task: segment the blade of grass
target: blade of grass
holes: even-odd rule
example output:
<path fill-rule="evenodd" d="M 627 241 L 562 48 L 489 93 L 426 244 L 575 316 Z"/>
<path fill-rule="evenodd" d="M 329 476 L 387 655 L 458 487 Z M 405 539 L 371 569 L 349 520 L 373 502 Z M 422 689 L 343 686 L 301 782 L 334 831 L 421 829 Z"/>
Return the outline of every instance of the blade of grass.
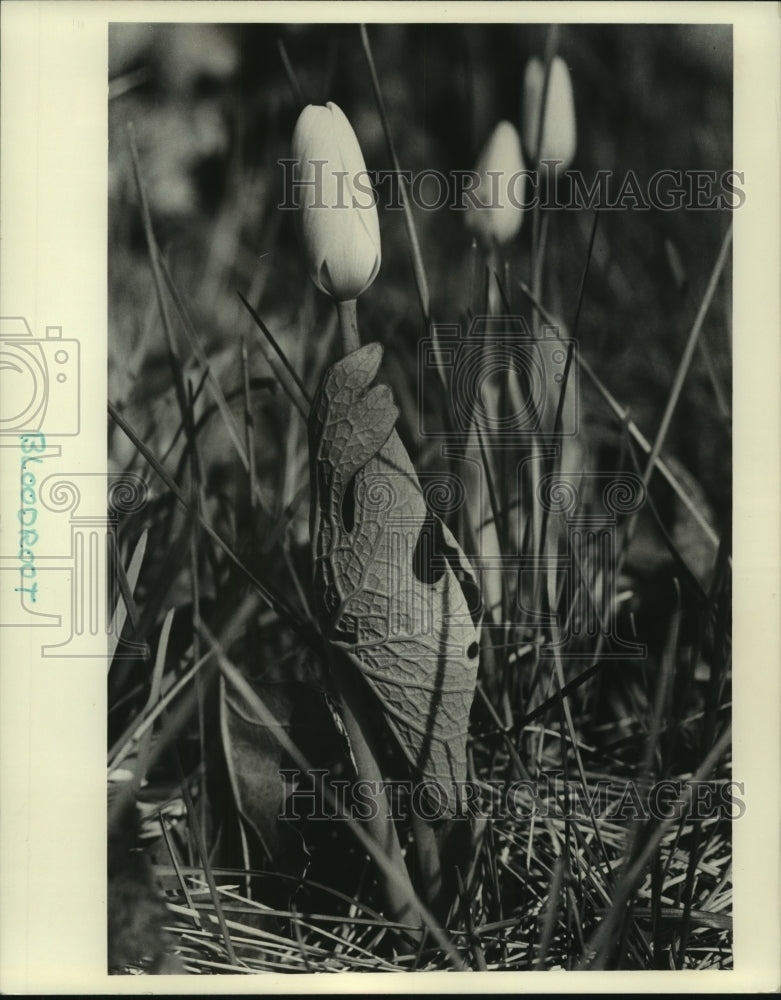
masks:
<path fill-rule="evenodd" d="M 668 551 L 675 565 L 675 572 L 688 593 L 694 597 L 699 605 L 707 605 L 708 599 L 701 583 L 691 569 L 680 552 L 663 519 L 652 494 L 647 491 L 644 503 L 652 517 L 657 531 Z M 634 452 L 630 450 L 628 454 L 634 471 L 638 478 L 642 478 L 642 469 Z M 719 543 L 719 551 L 722 551 L 723 541 Z"/>
<path fill-rule="evenodd" d="M 160 699 L 163 674 L 165 667 L 171 628 L 175 612 L 173 607 L 168 612 L 162 626 L 152 676 L 149 696 L 146 705 L 139 715 L 144 716 L 156 706 Z M 138 791 L 147 773 L 151 748 L 153 732 L 150 726 L 139 739 L 135 769 L 135 790 Z"/>
<path fill-rule="evenodd" d="M 545 963 L 555 931 L 558 915 L 558 902 L 562 887 L 565 864 L 565 855 L 557 857 L 553 876 L 546 904 L 537 952 L 535 958 L 534 969 L 540 971 L 545 969 Z"/>
<path fill-rule="evenodd" d="M 599 378 L 587 360 L 580 353 L 577 358 L 578 368 L 583 371 L 607 405 L 646 455 L 650 455 L 653 447 L 634 422 L 629 417 L 629 411 L 616 400 Z M 714 547 L 718 547 L 719 539 L 717 535 L 678 481 L 675 475 L 660 456 L 655 456 L 655 467 L 684 505 L 706 537 Z M 517 284 L 550 326 L 561 326 L 533 294 L 529 288 L 522 280 Z"/>
<path fill-rule="evenodd" d="M 292 904 L 292 921 L 295 937 L 300 949 L 305 968 L 307 972 L 311 972 L 315 971 L 309 961 L 306 950 L 301 931 L 301 924 L 297 909 Z"/>
<path fill-rule="evenodd" d="M 189 829 L 195 839 L 197 852 L 199 857 L 203 872 L 207 881 L 210 894 L 230 962 L 238 967 L 245 964 L 238 960 L 222 906 L 222 901 L 211 866 L 208 853 L 198 817 L 191 796 L 187 779 L 184 773 L 176 746 L 172 742 L 173 755 L 181 792 L 185 803 L 189 824 Z"/>
<path fill-rule="evenodd" d="M 346 941 L 344 935 L 338 935 L 314 924 L 311 917 L 300 914 L 294 904 L 289 911 L 276 911 L 259 904 L 258 909 L 270 915 L 276 915 L 285 917 L 298 924 L 299 932 L 301 928 L 315 932 L 341 945 L 346 946 L 353 955 L 359 955 L 378 963 L 378 956 L 370 952 L 355 941 Z M 245 899 L 226 887 L 221 887 L 220 894 L 223 899 L 233 900 L 241 904 L 247 903 Z M 385 962 L 384 965 L 387 971 L 393 968 L 392 964 Z M 366 923 L 373 923 L 371 920 Z M 299 939 L 302 944 L 303 939 Z"/>
<path fill-rule="evenodd" d="M 194 425 L 194 408 L 195 404 L 192 384 L 188 378 L 188 391 L 189 407 L 187 417 L 188 426 L 187 431 L 188 440 L 191 444 L 189 451 L 190 459 L 191 508 L 200 516 L 202 509 L 202 463 L 200 459 Z M 194 624 L 200 619 L 200 534 L 198 517 L 192 517 L 191 522 L 190 575 L 192 600 L 193 656 L 196 661 L 201 658 L 200 644 Z M 200 756 L 199 776 L 200 782 L 199 802 L 201 811 L 200 825 L 202 830 L 207 829 L 206 758 L 205 692 L 203 688 L 202 676 L 199 672 L 195 678 Z"/>
<path fill-rule="evenodd" d="M 455 969 L 463 967 L 461 961 L 452 944 L 431 914 L 411 888 L 409 880 L 399 873 L 394 864 L 357 822 L 349 816 L 345 816 L 345 821 L 362 846 L 369 854 L 389 881 L 393 882 L 399 893 L 405 897 L 408 907 L 417 912 L 426 927 L 446 953 Z M 275 734 L 282 747 L 301 771 L 309 773 L 312 769 L 306 758 L 283 730 L 275 724 L 273 715 L 224 652 L 221 644 L 211 633 L 205 623 L 199 623 L 203 637 L 217 658 L 220 668 L 229 678 L 232 684 L 237 687 L 258 716 Z M 336 798 L 325 786 L 322 793 L 330 806 L 340 812 Z"/>
<path fill-rule="evenodd" d="M 251 468 L 250 460 L 236 420 L 230 410 L 227 398 L 213 370 L 190 317 L 189 312 L 174 282 L 165 260 L 160 255 L 160 267 L 180 318 L 182 326 L 194 355 L 205 373 L 207 385 L 238 456 L 245 470 L 249 473 Z M 258 480 L 253 480 L 252 486 L 260 504 L 266 511 L 270 510 L 270 499 L 266 494 Z"/>
<path fill-rule="evenodd" d="M 673 381 L 663 415 L 652 446 L 643 475 L 643 484 L 647 488 L 665 442 L 672 418 L 680 398 L 681 392 L 693 358 L 703 324 L 726 264 L 732 241 L 733 224 L 730 222 L 724 237 L 697 314 L 693 324 Z M 629 547 L 639 518 L 636 513 L 631 515 L 627 523 L 623 549 L 624 553 Z M 622 561 L 619 555 L 618 567 Z"/>
<path fill-rule="evenodd" d="M 692 917 L 694 897 L 694 888 L 695 876 L 699 865 L 701 849 L 700 845 L 703 832 L 702 827 L 699 823 L 695 823 L 692 832 L 692 841 L 689 851 L 689 855 L 682 899 L 681 925 L 679 932 L 679 941 L 675 959 L 676 968 L 683 969 L 692 926 Z"/>
<path fill-rule="evenodd" d="M 280 595 L 272 591 L 255 576 L 233 552 L 231 548 L 203 518 L 200 514 L 195 513 L 203 530 L 223 552 L 233 564 L 252 584 L 268 605 L 272 609 L 293 628 L 302 634 L 310 634 Z M 191 511 L 191 506 L 177 485 L 156 458 L 112 405 L 110 402 L 107 407 L 112 418 L 130 439 L 163 482 L 180 505 L 187 511 Z"/>
<path fill-rule="evenodd" d="M 183 366 L 177 354 L 163 288 L 165 283 L 173 300 L 192 351 L 207 375 L 207 381 L 231 439 L 245 470 L 249 470 L 249 461 L 237 427 L 219 383 L 213 372 L 190 319 L 189 314 L 157 245 L 145 190 L 141 174 L 139 158 L 132 122 L 128 127 L 131 155 L 141 206 L 143 224 L 158 303 L 167 343 L 175 390 L 183 422 L 186 418 L 187 403 L 182 374 Z M 267 502 L 258 483 L 252 485 L 257 489 L 260 504 L 267 508 Z"/>
<path fill-rule="evenodd" d="M 142 222 L 158 307 L 166 340 L 169 365 L 180 413 L 183 420 L 187 405 L 182 373 L 183 367 L 177 351 L 167 304 L 163 290 L 164 280 L 161 268 L 161 260 L 154 235 L 148 201 L 142 178 L 134 127 L 132 121 L 127 127 L 132 164 L 140 203 Z"/>
<path fill-rule="evenodd" d="M 116 769 L 132 749 L 133 745 L 168 707 L 188 686 L 200 670 L 205 673 L 204 688 L 208 690 L 217 673 L 217 669 L 211 649 L 184 674 L 143 718 L 135 721 L 109 751 L 108 760 L 109 771 Z M 148 769 L 152 768 L 191 717 L 196 707 L 197 694 L 193 689 L 185 693 L 179 704 L 168 717 L 168 723 L 161 731 L 151 750 L 148 762 Z M 260 596 L 253 591 L 249 593 L 221 631 L 221 638 L 224 644 L 230 645 L 245 627 L 250 618 L 257 616 L 260 606 Z M 109 828 L 123 813 L 129 799 L 128 788 L 131 782 L 124 782 L 122 788 L 109 813 Z"/>
<path fill-rule="evenodd" d="M 108 666 L 110 667 L 120 640 L 126 619 L 130 618 L 132 630 L 137 639 L 141 637 L 138 611 L 133 596 L 137 584 L 145 553 L 148 536 L 148 529 L 144 529 L 138 539 L 126 574 L 118 559 L 115 566 L 121 599 L 117 604 L 109 626 L 108 649 Z M 144 657 L 148 656 L 149 650 L 144 642 L 142 646 Z"/>
<path fill-rule="evenodd" d="M 698 350 L 704 363 L 706 372 L 711 384 L 716 402 L 721 415 L 728 424 L 731 419 L 730 407 L 727 401 L 727 396 L 721 384 L 705 331 L 698 343 Z M 688 288 L 688 279 L 676 246 L 671 240 L 666 239 L 664 245 L 668 263 L 681 303 L 687 306 L 689 301 Z"/>
<path fill-rule="evenodd" d="M 284 561 L 295 590 L 302 614 L 306 620 L 310 623 L 313 629 L 316 628 L 315 616 L 313 615 L 305 589 L 293 562 L 290 549 L 289 531 L 286 531 L 282 538 L 281 550 Z"/>
<path fill-rule="evenodd" d="M 563 694 L 565 682 L 561 658 L 558 651 L 559 642 L 558 627 L 554 622 L 552 629 L 554 670 L 553 677 L 559 702 L 563 713 L 570 742 L 575 759 L 578 774 L 584 794 L 588 792 L 588 783 L 577 736 L 577 732 L 572 715 L 569 697 Z M 603 858 L 607 880 L 611 882 L 613 875 L 613 870 L 609 854 L 603 840 L 597 817 L 592 814 L 589 818 L 592 826 L 593 832 Z"/>
<path fill-rule="evenodd" d="M 411 925 L 390 922 L 367 904 L 332 887 L 307 877 L 308 886 L 327 896 L 330 896 L 341 904 L 352 905 L 365 914 L 366 918 L 354 918 L 356 922 L 375 926 L 380 924 L 396 929 L 412 929 Z M 249 869 L 245 871 L 215 866 L 213 870 L 216 875 L 228 877 L 236 876 L 237 880 L 247 874 L 251 877 L 272 878 L 299 885 L 301 880 L 298 876 L 261 869 Z M 256 908 L 261 908 L 272 915 L 289 916 L 289 911 L 275 910 L 256 901 L 244 899 L 244 903 Z M 343 922 L 345 917 L 326 914 L 308 914 L 309 919 L 316 919 L 326 921 Z M 199 875 L 199 869 L 181 866 L 183 875 L 194 876 Z M 161 865 L 153 866 L 154 873 L 163 876 L 170 873 Z"/>
<path fill-rule="evenodd" d="M 537 793 L 532 791 L 533 785 L 531 774 L 523 762 L 515 746 L 510 738 L 509 729 L 502 722 L 496 710 L 484 690 L 481 682 L 479 680 L 475 689 L 492 719 L 505 744 L 506 749 L 517 776 L 523 781 L 529 783 L 530 793 L 533 797 L 535 806 L 538 808 L 544 805 Z M 543 807 L 540 812 L 552 842 L 560 853 L 562 845 L 558 832 Z"/>
<path fill-rule="evenodd" d="M 273 350 L 273 354 L 266 349 L 265 345 L 261 340 L 261 348 L 272 370 L 287 394 L 306 422 L 311 406 L 311 399 L 299 375 L 291 365 L 278 343 L 254 308 L 249 303 L 240 292 L 236 292 L 240 299 L 266 340 Z"/>
<path fill-rule="evenodd" d="M 173 452 L 179 440 L 186 432 L 185 421 L 180 416 L 180 421 L 172 438 L 168 446 L 162 456 L 161 461 L 165 462 Z M 193 395 L 193 403 L 197 402 L 204 390 L 207 376 L 205 372 L 202 373 L 198 384 Z M 200 419 L 196 427 L 204 422 L 208 418 L 209 410 L 207 409 Z"/>
<path fill-rule="evenodd" d="M 467 937 L 471 948 L 476 970 L 483 972 L 487 970 L 485 955 L 478 930 L 475 925 L 472 914 L 473 908 L 466 891 L 460 870 L 456 867 L 457 888 L 462 910 L 462 916 L 466 930 Z"/>
<path fill-rule="evenodd" d="M 496 537 L 498 552 L 507 551 L 506 541 L 507 537 L 506 529 L 501 518 L 495 483 L 490 461 L 479 425 L 475 420 L 473 425 L 478 442 L 481 460 L 484 472 L 491 517 L 486 519 L 481 511 L 481 522 L 478 530 L 480 535 L 487 531 L 493 532 Z M 489 573 L 499 573 L 499 590 L 502 595 L 498 613 L 501 615 L 501 610 L 504 605 L 504 592 L 505 588 L 504 575 L 499 567 L 494 566 L 483 570 Z M 491 606 L 490 610 L 492 617 L 498 612 Z M 485 544 L 485 538 L 479 548 L 482 554 Z"/>
<path fill-rule="evenodd" d="M 387 113 L 365 24 L 360 24 L 361 42 L 368 66 L 374 93 L 393 168 L 400 180 L 399 189 L 404 215 L 418 296 L 424 323 L 428 329 L 431 322 L 430 293 L 418 237 L 398 158 L 390 129 Z"/>
<path fill-rule="evenodd" d="M 637 781 L 641 788 L 650 787 L 655 755 L 659 752 L 660 739 L 670 695 L 678 649 L 681 614 L 680 591 L 676 580 L 676 605 L 670 621 L 666 645 L 661 658 L 651 719 L 646 738 L 643 758 L 638 773 Z M 640 848 L 646 828 L 646 822 L 638 818 L 633 823 L 630 831 L 624 870 L 629 869 Z"/>
<path fill-rule="evenodd" d="M 540 165 L 549 87 L 551 66 L 558 47 L 561 30 L 560 25 L 553 24 L 548 27 L 543 65 L 543 85 L 540 97 L 539 114 L 536 130 L 536 143 L 534 157 L 534 167 L 539 172 Z M 532 286 L 536 298 L 542 299 L 543 264 L 545 245 L 545 235 L 540 229 L 547 230 L 547 215 L 541 220 L 540 201 L 535 199 L 532 216 L 532 252 L 531 256 L 532 274 Z"/>
<path fill-rule="evenodd" d="M 283 67 L 295 101 L 301 110 L 310 102 L 307 99 L 289 58 L 286 47 L 282 38 L 277 38 L 277 47 Z"/>
<path fill-rule="evenodd" d="M 193 919 L 197 927 L 201 927 L 200 915 L 195 908 L 192 900 L 170 837 L 162 810 L 158 810 L 158 818 L 162 835 L 178 881 L 183 895 L 192 914 Z"/>
<path fill-rule="evenodd" d="M 586 282 L 591 261 L 593 256 L 593 252 L 599 219 L 599 209 L 595 209 L 587 249 L 586 256 L 582 272 L 574 317 L 571 329 L 571 336 L 574 341 L 577 335 L 581 313 L 582 304 L 584 297 Z"/>
<path fill-rule="evenodd" d="M 651 834 L 632 866 L 625 871 L 615 888 L 611 907 L 590 939 L 585 956 L 579 968 L 604 969 L 606 954 L 612 946 L 616 922 L 626 903 L 642 877 L 646 867 L 664 838 L 677 820 L 671 817 L 662 821 Z M 707 779 L 731 744 L 731 726 L 728 725 L 702 763 L 697 769 L 683 791 L 672 804 L 674 813 L 680 805 L 682 812 L 687 812 L 691 805 L 693 785 Z"/>
<path fill-rule="evenodd" d="M 108 765 L 109 771 L 117 769 L 131 751 L 135 743 L 141 740 L 162 712 L 180 693 L 202 668 L 207 664 L 210 657 L 206 655 L 196 662 L 167 692 L 154 703 L 149 699 L 146 707 L 117 740 L 109 750 L 108 757 Z M 156 747 L 154 752 L 151 756 L 146 768 L 149 768 L 159 752 Z"/>
<path fill-rule="evenodd" d="M 361 780 L 371 782 L 371 787 L 382 788 L 383 774 L 373 746 L 373 730 L 372 721 L 367 711 L 360 679 L 354 676 L 352 666 L 337 659 L 331 659 L 331 668 L 341 702 L 339 712 L 347 732 L 357 774 Z M 411 897 L 416 897 L 402 853 L 397 830 L 391 815 L 371 816 L 366 823 L 366 833 L 376 846 L 377 852 L 385 857 L 393 873 L 391 878 L 383 866 L 380 870 L 380 879 L 393 919 L 407 919 Z M 428 879 L 432 893 L 436 893 L 441 883 L 439 858 L 432 831 L 422 823 L 423 831 L 413 828 L 416 835 L 416 845 L 420 866 Z M 413 937 L 413 944 L 423 937 L 417 932 Z"/>
<path fill-rule="evenodd" d="M 252 487 L 252 483 L 256 481 L 257 475 L 255 464 L 255 454 L 254 421 L 251 403 L 250 391 L 249 362 L 246 342 L 244 336 L 241 334 L 239 347 L 244 397 L 244 415 L 246 448 L 249 460 L 250 505 L 254 512 L 257 504 L 256 494 Z"/>

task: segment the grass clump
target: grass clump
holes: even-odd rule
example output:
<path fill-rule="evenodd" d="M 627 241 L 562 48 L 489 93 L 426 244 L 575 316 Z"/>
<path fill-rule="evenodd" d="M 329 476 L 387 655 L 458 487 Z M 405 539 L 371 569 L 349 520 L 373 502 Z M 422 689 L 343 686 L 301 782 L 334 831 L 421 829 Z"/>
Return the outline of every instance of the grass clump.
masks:
<path fill-rule="evenodd" d="M 114 658 L 109 673 L 110 964 L 113 972 L 253 972 L 731 968 L 731 822 L 742 806 L 730 765 L 729 307 L 731 229 L 721 213 L 556 213 L 535 207 L 529 225 L 469 224 L 455 211 L 422 212 L 413 185 L 401 184 L 397 212 L 378 206 L 383 260 L 353 261 L 343 225 L 335 248 L 326 231 L 307 258 L 320 290 L 306 279 L 292 215 L 280 210 L 279 167 L 309 90 L 330 101 L 336 145 L 354 125 L 368 165 L 492 169 L 478 148 L 497 122 L 517 114 L 500 83 L 520 101 L 523 63 L 513 76 L 505 39 L 491 27 L 327 26 L 307 30 L 189 26 L 113 38 L 109 283 L 111 310 L 109 433 L 112 469 L 144 479 L 148 501 L 119 524 Z M 379 358 L 372 342 L 385 347 L 380 379 L 391 384 L 364 425 L 346 409 L 341 419 L 378 444 L 359 463 L 331 520 L 354 539 L 370 468 L 403 473 L 434 551 L 399 564 L 421 588 L 451 586 L 469 608 L 475 636 L 459 654 L 445 611 L 429 630 L 444 645 L 442 677 L 382 686 L 407 653 L 382 635 L 368 661 L 363 619 L 336 615 L 318 569 L 318 451 L 324 373 L 357 358 Z M 577 154 L 585 172 L 609 155 L 619 131 L 643 170 L 659 167 L 646 148 L 662 127 L 644 103 L 646 87 L 623 66 L 622 91 L 603 106 L 610 57 L 628 45 L 655 80 L 676 54 L 712 132 L 666 147 L 686 163 L 730 165 L 724 81 L 684 31 L 581 27 L 510 38 L 534 63 L 538 108 L 575 95 Z M 504 324 L 502 337 L 469 344 L 477 365 L 505 359 L 464 403 L 458 366 L 446 358 L 448 329 L 468 330 L 477 321 Z M 416 816 L 411 783 L 443 771 L 469 785 L 468 799 L 435 819 Z M 414 94 L 423 56 L 444 80 L 458 79 L 457 110 L 427 131 L 422 124 L 443 96 L 439 78 L 415 115 Z M 357 778 L 397 781 L 394 818 L 369 819 L 354 810 Z M 509 332 L 535 359 L 543 388 L 499 348 Z M 448 701 L 470 661 L 468 719 L 453 724 Z M 437 706 L 422 737 L 411 723 L 417 702 L 429 695 Z M 574 151 L 574 134 L 548 136 L 539 120 L 536 147 L 556 139 Z M 503 145 L 519 163 L 520 141 L 506 119 Z M 224 59 L 207 59 L 191 42 L 213 39 Z M 349 550 L 365 574 L 373 556 L 356 543 Z M 430 340 L 436 360 L 418 367 L 418 345 Z M 674 81 L 661 83 L 663 103 L 679 99 Z M 521 406 L 527 418 L 521 433 L 509 418 Z M 178 72 L 161 69 L 166 44 Z"/>

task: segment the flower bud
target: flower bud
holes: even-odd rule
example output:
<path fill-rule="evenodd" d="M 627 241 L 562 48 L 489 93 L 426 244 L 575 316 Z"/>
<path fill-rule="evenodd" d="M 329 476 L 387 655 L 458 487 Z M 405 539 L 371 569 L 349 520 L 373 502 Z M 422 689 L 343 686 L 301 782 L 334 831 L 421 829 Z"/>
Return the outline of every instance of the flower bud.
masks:
<path fill-rule="evenodd" d="M 476 199 L 485 207 L 469 206 L 466 218 L 467 227 L 485 244 L 490 246 L 494 241 L 499 245 L 505 244 L 517 235 L 523 219 L 523 195 L 525 183 L 524 166 L 519 135 L 515 127 L 509 121 L 499 121 L 480 154 L 476 168 L 480 184 L 474 191 Z"/>
<path fill-rule="evenodd" d="M 300 211 L 300 229 L 309 272 L 316 286 L 338 301 L 354 300 L 373 282 L 379 270 L 381 259 L 380 237 L 375 195 L 370 185 L 360 146 L 347 118 L 338 106 L 330 102 L 326 106 L 308 105 L 300 114 L 292 139 L 292 156 L 298 163 L 298 176 L 294 183 Z"/>
<path fill-rule="evenodd" d="M 537 58 L 532 58 L 527 64 L 524 80 L 523 123 L 524 145 L 531 160 L 562 160 L 562 169 L 566 169 L 572 161 L 576 147 L 576 131 L 574 101 L 570 73 L 562 57 L 557 56 L 551 61 L 540 155 L 536 155 L 540 123 L 540 113 L 544 80 L 544 64 Z"/>

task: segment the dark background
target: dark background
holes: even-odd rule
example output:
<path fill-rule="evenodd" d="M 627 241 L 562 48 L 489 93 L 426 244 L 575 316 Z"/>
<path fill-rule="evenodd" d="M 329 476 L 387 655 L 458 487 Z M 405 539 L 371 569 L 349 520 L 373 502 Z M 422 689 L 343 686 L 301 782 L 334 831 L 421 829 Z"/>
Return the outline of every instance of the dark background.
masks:
<path fill-rule="evenodd" d="M 157 241 L 200 341 L 242 428 L 240 338 L 247 344 L 250 372 L 261 387 L 253 397 L 257 476 L 281 509 L 307 477 L 304 426 L 274 386 L 255 329 L 236 292 L 250 299 L 312 392 L 324 366 L 339 354 L 332 303 L 308 280 L 291 213 L 278 210 L 284 192 L 281 166 L 300 110 L 280 57 L 281 40 L 307 102 L 340 104 L 356 131 L 369 170 L 391 169 L 357 25 L 123 25 L 109 31 L 109 399 L 181 486 L 188 473 L 169 453 L 180 420 L 133 176 L 127 125 L 132 124 Z M 657 170 L 724 172 L 732 167 L 732 47 L 730 26 L 627 25 L 562 25 L 558 47 L 571 72 L 578 134 L 574 169 L 589 183 L 598 170 L 636 174 L 642 187 Z M 731 217 L 730 210 L 602 211 L 577 329 L 580 352 L 650 440 L 654 439 L 690 330 Z M 548 25 L 369 25 L 369 34 L 402 169 L 471 170 L 487 136 L 502 117 L 520 126 L 523 75 L 528 58 L 544 54 Z M 731 273 L 728 267 L 713 302 L 668 435 L 664 455 L 719 537 L 729 526 L 731 485 Z M 672 630 L 674 560 L 647 516 L 630 549 L 638 634 L 653 647 L 647 664 L 602 672 L 579 734 L 596 747 L 595 768 L 604 766 L 599 748 L 608 747 L 610 772 L 632 771 L 644 754 L 656 667 Z M 382 378 L 391 383 L 402 413 L 399 430 L 420 472 L 435 464 L 437 447 L 417 436 L 417 343 L 424 336 L 402 213 L 381 207 L 382 268 L 358 305 L 362 339 L 385 345 Z M 248 510 L 247 481 L 221 419 L 212 419 L 198 435 L 205 519 L 264 580 L 284 584 L 290 577 L 278 551 L 265 547 L 275 528 Z M 166 608 L 188 608 L 193 583 L 188 553 L 178 546 L 172 499 L 126 437 L 111 423 L 109 453 L 113 468 L 141 471 L 150 485 L 149 542 L 136 597 L 151 646 Z M 471 279 L 475 258 L 461 212 L 414 211 L 437 322 L 463 322 L 475 304 Z M 571 329 L 587 253 L 593 211 L 551 211 L 543 303 Z M 621 427 L 583 380 L 583 433 L 586 468 L 611 471 L 627 467 Z M 680 655 L 671 719 L 702 708 L 703 677 L 720 677 L 683 662 L 699 644 L 697 615 L 685 603 Z M 654 498 L 667 529 L 696 576 L 707 584 L 715 554 L 663 490 Z M 109 678 L 110 742 L 143 710 L 147 691 L 132 669 L 115 664 Z M 532 319 L 517 280 L 530 278 L 532 214 L 507 252 L 510 308 Z M 694 727 L 683 734 L 663 774 L 691 774 L 714 735 Z M 275 661 L 275 632 L 259 621 L 236 662 Z M 188 614 L 178 614 L 168 651 L 173 673 L 194 639 Z M 202 614 L 239 600 L 216 585 L 206 565 L 199 584 Z M 173 309 L 173 335 L 189 382 L 197 385 L 202 376 Z M 294 542 L 307 550 L 307 503 L 302 502 Z M 211 755 L 190 733 L 188 767 Z M 127 565 L 141 522 L 126 531 L 123 565 Z M 334 873 L 332 853 L 321 851 L 324 878 Z M 350 854 L 341 875 L 352 877 L 355 858 Z M 173 779 L 160 767 L 158 785 Z M 216 801 L 216 820 L 229 811 Z M 523 904 L 531 927 L 538 918 Z"/>
<path fill-rule="evenodd" d="M 309 289 L 290 214 L 275 210 L 282 197 L 281 157 L 288 156 L 290 137 L 299 111 L 279 57 L 278 40 L 282 39 L 307 100 L 339 103 L 356 130 L 369 170 L 391 169 L 356 25 L 123 25 L 110 28 L 110 213 L 109 252 L 111 397 L 126 404 L 159 406 L 169 375 L 161 361 L 162 333 L 149 316 L 153 294 L 130 168 L 126 125 L 134 123 L 156 231 L 203 342 L 213 354 L 235 351 L 237 332 L 253 329 L 235 294 L 261 290 L 256 301 L 267 324 L 286 344 L 306 303 L 320 327 L 330 315 L 331 303 Z M 574 168 L 589 182 L 597 170 L 635 171 L 642 185 L 658 169 L 727 171 L 732 165 L 732 50 L 730 25 L 563 25 L 558 48 L 572 73 L 578 136 Z M 582 352 L 648 437 L 653 438 L 679 358 L 730 216 L 728 210 L 602 212 L 577 334 Z M 473 168 L 481 144 L 500 117 L 520 124 L 523 70 L 530 55 L 543 56 L 548 28 L 544 25 L 370 25 L 369 32 L 402 169 L 454 171 Z M 731 472 L 729 419 L 725 411 L 731 396 L 730 281 L 722 281 L 702 336 L 723 396 L 719 402 L 699 351 L 668 437 L 669 448 L 703 488 L 717 523 L 728 519 Z M 386 376 L 401 394 L 408 392 L 421 325 L 402 214 L 380 209 L 383 261 L 379 277 L 359 302 L 363 339 L 379 339 L 386 347 Z M 461 212 L 415 212 L 437 321 L 457 321 L 465 315 L 471 255 Z M 552 211 L 544 303 L 569 326 L 573 318 L 593 213 L 583 211 Z M 509 253 L 512 275 L 528 278 L 532 225 L 528 217 Z M 587 400 L 586 417 L 598 442 L 607 412 Z M 671 246 L 687 282 L 681 290 L 670 267 Z M 513 308 L 528 314 L 528 304 L 510 282 Z M 307 344 L 297 344 L 303 363 L 306 367 Z M 412 425 L 405 436 L 415 451 Z"/>

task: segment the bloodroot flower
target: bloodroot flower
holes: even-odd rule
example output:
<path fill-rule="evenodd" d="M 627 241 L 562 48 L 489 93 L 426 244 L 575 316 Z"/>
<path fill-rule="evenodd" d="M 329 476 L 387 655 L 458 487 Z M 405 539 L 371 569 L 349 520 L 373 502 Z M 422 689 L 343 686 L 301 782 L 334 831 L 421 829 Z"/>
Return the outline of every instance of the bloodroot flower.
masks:
<path fill-rule="evenodd" d="M 518 132 L 512 124 L 505 120 L 497 124 L 482 151 L 475 169 L 480 181 L 474 192 L 482 207 L 470 206 L 466 218 L 467 227 L 487 246 L 506 244 L 518 234 L 523 218 L 523 194 L 525 182 L 524 164 Z"/>
<path fill-rule="evenodd" d="M 540 116 L 544 78 L 544 64 L 537 58 L 532 58 L 527 65 L 524 80 L 523 121 L 524 145 L 531 160 L 557 160 L 562 162 L 562 169 L 567 169 L 574 157 L 576 146 L 576 126 L 573 93 L 569 71 L 563 59 L 557 56 L 551 61 L 540 155 L 536 156 L 540 124 Z"/>
<path fill-rule="evenodd" d="M 308 105 L 300 114 L 292 139 L 292 156 L 298 163 L 297 189 L 302 240 L 310 275 L 319 288 L 338 302 L 356 299 L 374 280 L 379 270 L 381 259 L 380 237 L 375 195 L 371 187 L 359 144 L 349 121 L 338 106 L 330 101 L 326 106 Z"/>

